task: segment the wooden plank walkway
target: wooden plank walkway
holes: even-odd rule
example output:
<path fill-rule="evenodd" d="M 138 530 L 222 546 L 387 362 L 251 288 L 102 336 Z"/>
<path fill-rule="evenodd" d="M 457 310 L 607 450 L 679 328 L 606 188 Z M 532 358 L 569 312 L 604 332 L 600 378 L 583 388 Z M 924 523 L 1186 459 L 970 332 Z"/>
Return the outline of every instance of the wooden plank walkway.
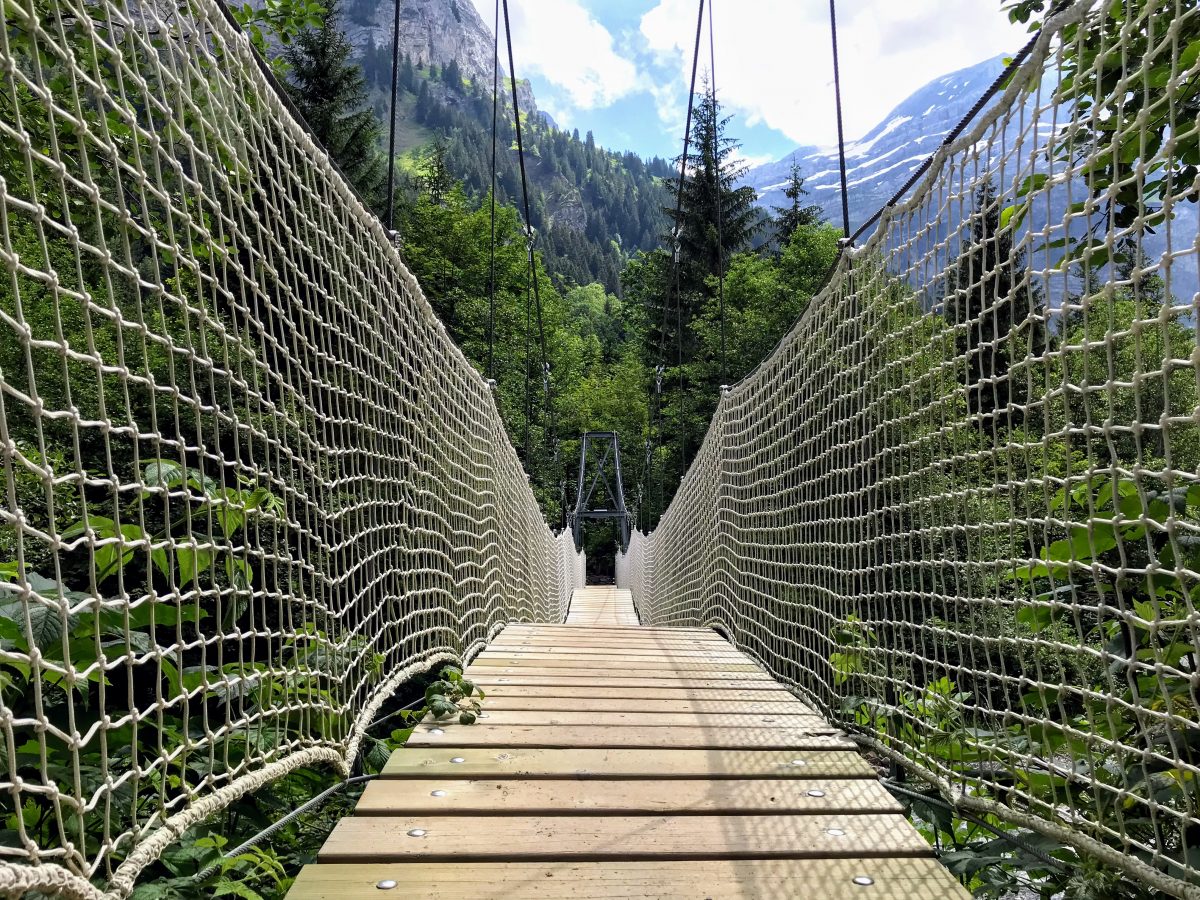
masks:
<path fill-rule="evenodd" d="M 482 717 L 473 727 L 423 722 L 364 793 L 354 815 L 339 822 L 315 864 L 304 868 L 288 896 L 293 900 L 398 897 L 479 898 L 818 898 L 822 900 L 965 900 L 970 896 L 941 865 L 849 740 L 762 672 L 756 664 L 709 629 L 640 628 L 628 593 L 611 588 L 577 590 L 565 625 L 509 625 L 466 671 L 487 693 Z"/>

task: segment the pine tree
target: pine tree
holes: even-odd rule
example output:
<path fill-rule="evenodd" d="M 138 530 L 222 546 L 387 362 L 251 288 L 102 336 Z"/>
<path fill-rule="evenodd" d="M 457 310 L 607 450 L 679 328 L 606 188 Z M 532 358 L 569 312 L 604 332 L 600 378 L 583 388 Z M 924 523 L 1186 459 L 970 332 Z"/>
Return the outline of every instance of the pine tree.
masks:
<path fill-rule="evenodd" d="M 415 115 L 418 122 L 422 124 L 429 124 L 434 105 L 429 86 L 428 81 L 422 81 L 417 95 L 417 99 L 415 107 Z"/>
<path fill-rule="evenodd" d="M 695 111 L 678 217 L 673 207 L 666 210 L 674 222 L 680 253 L 679 268 L 680 288 L 684 293 L 703 291 L 707 279 L 722 270 L 732 254 L 747 248 L 764 225 L 763 217 L 755 205 L 756 195 L 753 188 L 736 186 L 749 167 L 734 161 L 734 155 L 740 146 L 740 142 L 726 136 L 725 129 L 731 117 L 721 117 L 720 104 L 711 90 L 706 89 Z M 679 181 L 675 177 L 670 185 L 673 194 Z"/>
<path fill-rule="evenodd" d="M 435 140 L 425 161 L 421 175 L 421 185 L 430 202 L 435 205 L 442 205 L 453 188 L 455 183 L 448 160 L 449 145 L 444 138 L 440 137 Z"/>
<path fill-rule="evenodd" d="M 362 69 L 351 61 L 352 46 L 341 29 L 338 5 L 335 1 L 327 7 L 320 28 L 303 31 L 283 53 L 289 67 L 289 91 L 299 111 L 317 138 L 366 202 L 378 210 L 385 202 L 387 168 L 385 155 L 380 149 L 383 126 L 367 103 L 367 90 Z"/>
<path fill-rule="evenodd" d="M 462 70 L 456 59 L 452 59 L 443 70 L 442 78 L 444 82 L 449 88 L 457 93 L 461 93 L 463 89 L 463 79 Z"/>
<path fill-rule="evenodd" d="M 808 195 L 809 191 L 804 188 L 804 179 L 799 165 L 793 156 L 788 184 L 784 191 L 785 197 L 790 201 L 790 205 L 783 207 L 773 207 L 776 214 L 776 241 L 780 247 L 786 246 L 795 230 L 803 226 L 820 224 L 823 219 L 821 207 L 815 204 L 807 205 L 802 202 L 802 198 Z"/>
<path fill-rule="evenodd" d="M 406 52 L 403 57 L 402 63 L 399 75 L 399 84 L 402 89 L 410 93 L 415 93 L 417 89 L 416 81 L 417 81 L 415 70 L 411 56 Z"/>
<path fill-rule="evenodd" d="M 1029 354 L 1038 355 L 1045 351 L 1049 337 L 1040 312 L 1041 300 L 1030 280 L 1023 252 L 1014 252 L 1011 228 L 1000 228 L 1000 206 L 995 185 L 988 181 L 975 190 L 974 209 L 969 220 L 971 232 L 950 275 L 946 315 L 956 329 L 956 352 L 966 362 L 958 374 L 966 389 L 968 409 L 989 433 L 1021 425 L 1024 417 L 1018 407 L 1025 402 L 1027 391 L 1023 379 L 1011 375 L 1012 364 Z"/>

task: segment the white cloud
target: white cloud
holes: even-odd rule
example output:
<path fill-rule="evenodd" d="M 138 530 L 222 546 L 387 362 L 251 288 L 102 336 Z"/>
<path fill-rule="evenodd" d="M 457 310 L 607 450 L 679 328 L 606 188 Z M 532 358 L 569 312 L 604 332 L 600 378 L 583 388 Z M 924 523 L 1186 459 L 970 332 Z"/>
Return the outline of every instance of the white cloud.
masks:
<path fill-rule="evenodd" d="M 671 83 L 652 83 L 648 87 L 650 93 L 654 100 L 656 111 L 661 121 L 670 128 L 674 128 L 678 124 L 683 123 L 686 117 L 686 95 L 679 85 Z"/>
<path fill-rule="evenodd" d="M 772 154 L 746 154 L 739 149 L 732 153 L 730 158 L 733 164 L 754 167 L 766 164 L 774 161 L 776 157 Z"/>
<path fill-rule="evenodd" d="M 613 35 L 576 0 L 522 0 L 509 6 L 517 77 L 526 78 L 535 73 L 560 89 L 574 109 L 587 110 L 609 105 L 639 88 L 639 74 L 634 63 L 615 52 Z M 489 28 L 493 21 L 495 8 L 493 0 L 472 0 Z"/>
<path fill-rule="evenodd" d="M 843 0 L 838 4 L 839 50 L 847 141 L 862 136 L 911 93 L 938 76 L 1019 48 L 1027 38 L 1023 26 L 1011 26 L 996 0 Z M 749 125 L 764 123 L 802 144 L 829 145 L 836 140 L 832 65 L 827 4 L 782 0 L 752 0 L 738 4 L 722 0 L 713 5 L 716 39 L 716 76 L 718 92 L 727 111 L 741 114 Z M 679 73 L 674 90 L 684 93 L 691 64 L 697 6 L 695 0 L 660 0 L 641 20 L 641 31 L 652 54 Z M 701 68 L 707 69 L 708 32 L 703 37 Z"/>

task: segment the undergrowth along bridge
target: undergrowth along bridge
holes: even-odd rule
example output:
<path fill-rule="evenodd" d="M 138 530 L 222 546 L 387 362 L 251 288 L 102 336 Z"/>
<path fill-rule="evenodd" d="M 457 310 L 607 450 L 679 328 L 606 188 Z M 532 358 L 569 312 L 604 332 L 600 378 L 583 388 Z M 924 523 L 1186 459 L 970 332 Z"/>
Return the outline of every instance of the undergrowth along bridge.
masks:
<path fill-rule="evenodd" d="M 6 274 L 0 300 L 0 819 L 0 894 L 34 890 L 77 898 L 126 897 L 141 873 L 197 824 L 301 766 L 350 773 L 384 702 L 408 679 L 540 623 L 561 623 L 584 569 L 569 537 L 548 530 L 485 381 L 449 339 L 389 238 L 277 93 L 257 56 L 217 0 L 20 0 L 0 4 L 0 259 Z M 835 729 L 937 790 L 945 801 L 1053 847 L 1052 868 L 1100 861 L 1150 891 L 1200 897 L 1196 590 L 1200 585 L 1200 354 L 1197 350 L 1200 11 L 1184 0 L 1062 2 L 989 101 L 950 136 L 860 247 L 846 248 L 826 288 L 768 360 L 724 395 L 699 455 L 654 534 L 634 534 L 617 573 L 650 631 L 719 627 L 735 647 Z M 516 739 L 538 725 L 455 728 L 458 742 Z M 746 865 L 721 862 L 712 879 L 741 881 Z M 636 728 L 646 742 L 695 725 Z M 621 726 L 550 725 L 563 735 Z M 739 727 L 708 732 L 736 744 Z"/>

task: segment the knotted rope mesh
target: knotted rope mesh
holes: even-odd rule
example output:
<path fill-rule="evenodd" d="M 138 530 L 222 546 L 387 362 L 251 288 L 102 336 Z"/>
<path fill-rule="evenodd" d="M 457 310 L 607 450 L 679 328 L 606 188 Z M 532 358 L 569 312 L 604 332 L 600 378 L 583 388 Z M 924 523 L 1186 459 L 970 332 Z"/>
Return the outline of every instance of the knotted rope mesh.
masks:
<path fill-rule="evenodd" d="M 449 339 L 386 235 L 273 89 L 247 42 L 216 0 L 4 0 L 0 13 L 0 491 L 0 894 L 38 887 L 82 896 L 127 893 L 137 873 L 190 824 L 297 766 L 326 762 L 347 773 L 381 704 L 406 678 L 446 660 L 468 658 L 507 620 L 560 621 L 583 566 L 569 539 L 547 529 L 485 382 Z"/>
<path fill-rule="evenodd" d="M 768 360 L 723 396 L 702 448 L 655 532 L 636 535 L 618 565 L 618 584 L 632 589 L 644 623 L 656 625 L 718 625 L 769 669 L 869 746 L 933 783 L 965 809 L 994 813 L 1126 869 L 1146 884 L 1185 896 L 1200 896 L 1200 696 L 1200 377 L 1197 202 L 1200 16 L 1194 1 L 1089 2 L 1074 3 L 1048 22 L 1027 61 L 958 139 L 942 149 L 910 197 L 888 210 L 867 245 L 844 253 L 830 283 Z"/>

